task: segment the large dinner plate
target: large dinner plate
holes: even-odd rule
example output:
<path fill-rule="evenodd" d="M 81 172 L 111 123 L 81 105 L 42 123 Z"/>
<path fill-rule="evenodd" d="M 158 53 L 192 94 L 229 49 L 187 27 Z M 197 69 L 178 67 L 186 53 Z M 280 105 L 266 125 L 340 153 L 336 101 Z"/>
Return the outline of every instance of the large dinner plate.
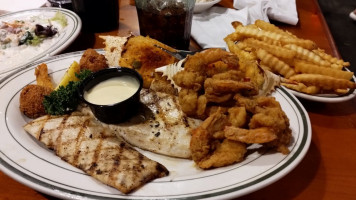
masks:
<path fill-rule="evenodd" d="M 18 54 L 12 56 L 11 58 L 17 59 L 14 65 L 4 66 L 0 66 L 0 77 L 4 76 L 10 72 L 25 65 L 40 59 L 53 55 L 55 55 L 62 51 L 69 45 L 73 42 L 80 32 L 82 24 L 80 19 L 78 15 L 73 12 L 69 10 L 60 8 L 45 7 L 43 8 L 33 9 L 20 11 L 6 14 L 0 16 L 0 22 L 2 21 L 9 22 L 15 20 L 27 20 L 31 17 L 36 16 L 42 16 L 45 18 L 51 18 L 59 11 L 64 14 L 67 19 L 67 25 L 64 29 L 58 36 L 51 39 L 51 45 L 47 47 L 43 48 L 33 48 L 33 51 L 36 51 L 36 53 L 29 56 L 21 55 L 21 51 L 18 52 Z"/>
<path fill-rule="evenodd" d="M 152 181 L 136 191 L 127 195 L 122 194 L 117 190 L 101 183 L 63 161 L 52 152 L 25 132 L 22 127 L 30 120 L 22 115 L 19 110 L 19 94 L 25 85 L 35 83 L 34 68 L 41 62 L 37 62 L 29 65 L 25 69 L 15 73 L 0 82 L 0 94 L 1 98 L 0 107 L 0 169 L 14 179 L 41 192 L 64 199 L 199 199 L 203 198 L 216 199 L 231 198 L 241 196 L 252 192 L 271 184 L 287 174 L 298 165 L 305 155 L 309 147 L 311 139 L 311 129 L 309 117 L 304 108 L 296 98 L 284 89 L 279 89 L 273 94 L 280 103 L 289 118 L 293 136 L 292 142 L 289 146 L 290 153 L 285 155 L 271 151 L 257 151 L 258 145 L 249 146 L 249 153 L 244 161 L 230 166 L 209 170 L 201 170 L 196 167 L 193 161 L 168 157 L 140 150 L 144 155 L 165 165 L 170 172 L 169 176 Z M 83 52 L 75 52 L 52 57 L 43 60 L 48 66 L 50 74 L 57 83 L 70 65 L 74 60 L 78 61 Z"/>

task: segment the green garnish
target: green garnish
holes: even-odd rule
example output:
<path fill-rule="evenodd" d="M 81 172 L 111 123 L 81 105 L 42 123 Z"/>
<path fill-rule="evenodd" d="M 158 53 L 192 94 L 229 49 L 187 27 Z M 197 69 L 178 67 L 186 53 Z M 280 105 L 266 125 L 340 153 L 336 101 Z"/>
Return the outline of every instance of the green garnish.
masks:
<path fill-rule="evenodd" d="M 44 97 L 43 104 L 45 108 L 46 113 L 52 115 L 60 115 L 69 113 L 75 110 L 78 106 L 80 102 L 80 99 L 78 93 L 79 87 L 82 81 L 87 77 L 93 73 L 89 70 L 82 70 L 78 75 L 76 72 L 76 77 L 80 80 L 78 81 L 71 81 L 65 86 L 61 86 L 56 90 L 50 93 L 50 95 Z"/>
<path fill-rule="evenodd" d="M 32 34 L 28 31 L 26 31 L 22 37 L 21 37 L 19 41 L 19 45 L 26 44 L 30 43 L 28 42 L 30 41 L 34 38 Z"/>
<path fill-rule="evenodd" d="M 67 21 L 66 16 L 62 13 L 58 11 L 57 11 L 54 17 L 53 17 L 49 20 L 56 21 L 63 27 L 67 26 Z"/>
<path fill-rule="evenodd" d="M 32 34 L 28 31 L 26 31 L 24 35 L 20 38 L 19 43 L 19 45 L 23 45 L 24 44 L 28 45 L 35 46 L 39 45 L 43 40 L 43 38 L 41 37 L 36 36 L 38 35 Z"/>

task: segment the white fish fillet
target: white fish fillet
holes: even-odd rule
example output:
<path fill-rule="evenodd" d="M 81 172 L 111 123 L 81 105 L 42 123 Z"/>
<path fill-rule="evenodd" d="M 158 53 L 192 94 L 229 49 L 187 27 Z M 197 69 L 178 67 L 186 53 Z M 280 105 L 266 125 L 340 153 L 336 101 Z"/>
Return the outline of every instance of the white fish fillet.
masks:
<path fill-rule="evenodd" d="M 153 152 L 174 157 L 185 158 L 190 158 L 191 154 L 189 146 L 191 137 L 190 130 L 197 127 L 202 121 L 190 118 L 189 118 L 183 113 L 178 102 L 178 98 L 174 96 L 167 94 L 150 90 L 141 90 L 141 101 L 143 104 L 143 112 L 126 122 L 115 125 L 109 125 L 109 127 L 128 142 L 134 146 Z"/>
<path fill-rule="evenodd" d="M 70 164 L 82 170 L 93 177 L 106 184 L 116 188 L 124 193 L 128 193 L 136 189 L 146 183 L 156 178 L 168 175 L 168 170 L 162 165 L 154 161 L 149 159 L 134 149 L 128 144 L 109 129 L 90 116 L 76 113 L 70 115 L 58 116 L 44 116 L 34 120 L 25 125 L 24 128 L 28 133 L 43 143 L 49 148 L 54 150 L 57 155 Z"/>
<path fill-rule="evenodd" d="M 201 120 L 190 118 L 185 115 L 181 109 L 177 97 L 175 96 L 160 92 L 156 92 L 148 89 L 143 89 L 140 95 L 142 104 L 139 113 L 124 123 L 106 125 L 116 133 L 118 137 L 121 137 L 133 146 L 156 153 L 173 157 L 184 158 L 191 158 L 190 145 L 190 141 L 191 137 L 190 130 L 198 127 L 201 122 Z M 93 115 L 88 107 L 80 109 L 84 114 Z"/>

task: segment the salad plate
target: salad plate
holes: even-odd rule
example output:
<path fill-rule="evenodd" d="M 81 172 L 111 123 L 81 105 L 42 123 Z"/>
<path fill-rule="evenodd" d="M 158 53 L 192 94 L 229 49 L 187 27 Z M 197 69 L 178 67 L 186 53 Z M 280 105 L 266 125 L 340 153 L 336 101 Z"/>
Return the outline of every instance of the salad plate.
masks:
<path fill-rule="evenodd" d="M 76 39 L 80 32 L 82 24 L 78 15 L 69 10 L 60 8 L 45 7 L 41 8 L 19 11 L 6 14 L 0 16 L 0 78 L 13 71 L 39 59 L 60 53 Z M 56 33 L 52 36 L 44 38 L 42 35 L 37 37 L 34 30 L 38 24 L 46 28 L 50 25 L 52 30 L 56 29 Z M 58 15 L 62 17 L 61 19 L 53 18 Z"/>

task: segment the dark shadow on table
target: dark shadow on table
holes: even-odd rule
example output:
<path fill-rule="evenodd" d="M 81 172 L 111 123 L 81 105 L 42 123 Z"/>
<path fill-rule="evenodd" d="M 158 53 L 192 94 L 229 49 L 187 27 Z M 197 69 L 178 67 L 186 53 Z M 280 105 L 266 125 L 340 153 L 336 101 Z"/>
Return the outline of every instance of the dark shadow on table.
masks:
<path fill-rule="evenodd" d="M 85 50 L 94 46 L 95 42 L 95 35 L 94 33 L 86 32 L 81 32 L 78 36 L 76 40 L 67 48 L 61 53 L 65 53 L 74 52 L 76 51 Z"/>

